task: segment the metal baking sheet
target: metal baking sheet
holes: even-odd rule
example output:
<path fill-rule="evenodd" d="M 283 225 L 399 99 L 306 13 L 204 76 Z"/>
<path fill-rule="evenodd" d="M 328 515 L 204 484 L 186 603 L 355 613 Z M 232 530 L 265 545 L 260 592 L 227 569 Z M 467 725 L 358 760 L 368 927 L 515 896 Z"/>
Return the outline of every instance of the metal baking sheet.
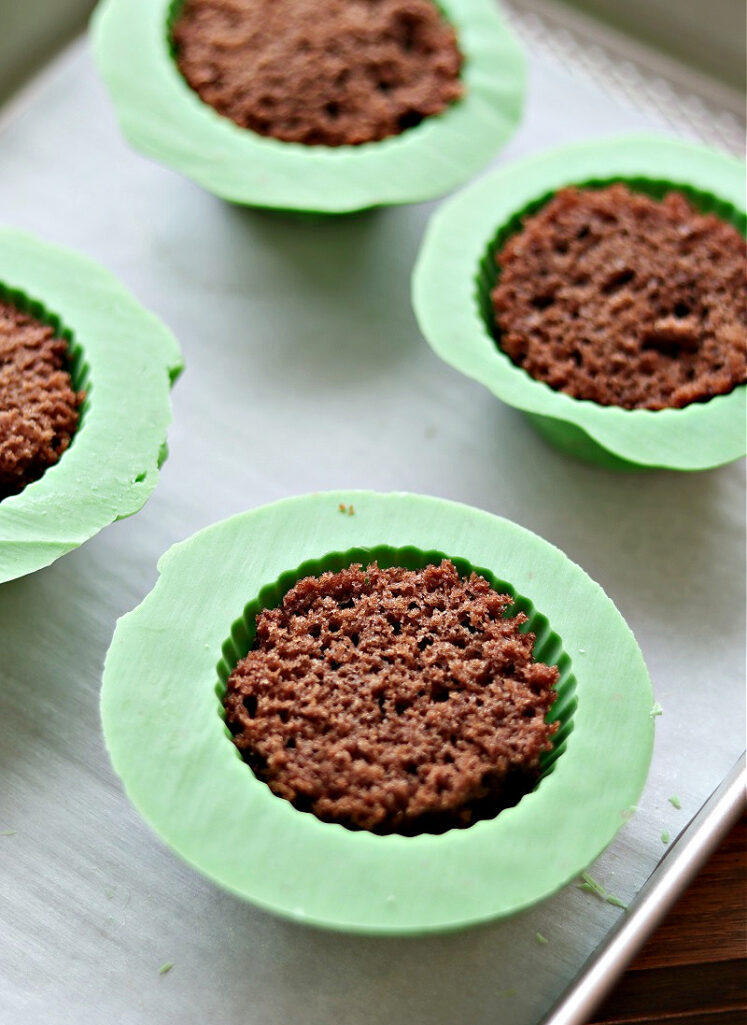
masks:
<path fill-rule="evenodd" d="M 639 638 L 662 707 L 650 780 L 638 812 L 591 871 L 624 902 L 633 901 L 663 860 L 662 831 L 677 837 L 728 773 L 744 747 L 744 468 L 740 464 L 703 474 L 613 474 L 574 462 L 546 447 L 519 415 L 439 362 L 419 336 L 409 305 L 409 272 L 432 205 L 377 211 L 335 221 L 306 221 L 229 206 L 126 148 L 84 41 L 74 44 L 8 107 L 0 123 L 0 220 L 82 250 L 111 268 L 174 329 L 188 365 L 175 390 L 169 457 L 154 497 L 140 514 L 111 528 L 46 571 L 0 587 L 0 828 L 0 881 L 0 1022 L 22 1025 L 192 1025 L 279 1025 L 291 1021 L 312 1025 L 531 1025 L 543 1019 L 613 935 L 624 913 L 571 885 L 553 898 L 511 920 L 453 935 L 414 940 L 371 939 L 324 933 L 277 920 L 219 890 L 172 856 L 132 810 L 110 768 L 99 730 L 98 693 L 102 662 L 117 617 L 137 603 L 154 584 L 156 559 L 170 544 L 218 518 L 286 495 L 335 487 L 411 490 L 458 499 L 510 517 L 555 542 L 606 587 Z M 699 131 L 636 104 L 570 64 L 567 50 L 530 46 L 531 79 L 525 120 L 498 164 L 562 141 L 641 129 Z M 518 19 L 526 42 L 538 25 Z"/>

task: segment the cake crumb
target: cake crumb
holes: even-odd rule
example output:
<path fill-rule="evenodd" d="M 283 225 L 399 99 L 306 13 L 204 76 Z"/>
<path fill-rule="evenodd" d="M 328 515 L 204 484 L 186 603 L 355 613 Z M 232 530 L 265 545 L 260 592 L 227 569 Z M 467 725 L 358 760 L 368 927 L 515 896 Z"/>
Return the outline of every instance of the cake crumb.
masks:
<path fill-rule="evenodd" d="M 432 0 L 379 0 L 353 3 L 348 0 L 274 0 L 269 4 L 252 0 L 185 0 L 172 30 L 177 65 L 188 84 L 209 105 L 242 128 L 286 142 L 315 146 L 355 146 L 400 134 L 443 111 L 465 93 L 460 74 L 462 59 L 454 29 Z"/>
<path fill-rule="evenodd" d="M 0 298 L 0 500 L 19 493 L 29 484 L 39 479 L 47 469 L 57 462 L 70 444 L 79 422 L 79 409 L 84 397 L 83 392 L 75 392 L 67 369 L 68 347 L 65 340 L 56 336 L 51 327 Z"/>
<path fill-rule="evenodd" d="M 669 802 L 675 809 L 680 810 L 682 806 L 679 798 L 677 795 L 673 795 L 668 798 Z"/>
<path fill-rule="evenodd" d="M 663 833 L 662 831 L 661 837 L 662 843 L 666 845 L 670 842 L 670 835 L 668 831 L 664 831 Z"/>
<path fill-rule="evenodd" d="M 225 694 L 226 722 L 244 759 L 275 794 L 318 817 L 354 829 L 412 834 L 464 827 L 516 803 L 539 779 L 541 754 L 550 749 L 557 724 L 545 721 L 554 700 L 558 669 L 533 660 L 534 635 L 523 631 L 525 614 L 509 615 L 514 599 L 493 589 L 485 578 L 474 573 L 463 579 L 450 561 L 416 570 L 357 565 L 298 581 L 278 607 L 257 615 L 255 646 L 230 674 Z"/>
<path fill-rule="evenodd" d="M 497 251 L 498 278 L 491 295 L 500 348 L 533 378 L 576 399 L 631 409 L 679 408 L 730 392 L 747 380 L 747 242 L 735 226 L 711 213 L 700 213 L 681 192 L 671 191 L 660 201 L 619 183 L 601 188 L 563 188 L 536 212 L 525 216 L 522 227 Z"/>
<path fill-rule="evenodd" d="M 650 712 L 650 717 L 655 718 L 663 715 L 663 709 L 659 702 L 655 702 Z"/>
<path fill-rule="evenodd" d="M 541 933 L 537 931 L 536 935 L 536 939 L 539 944 L 544 945 L 549 943 L 548 939 Z"/>
<path fill-rule="evenodd" d="M 171 971 L 174 966 L 173 962 L 167 962 L 160 966 L 158 971 L 159 975 L 164 975 Z"/>

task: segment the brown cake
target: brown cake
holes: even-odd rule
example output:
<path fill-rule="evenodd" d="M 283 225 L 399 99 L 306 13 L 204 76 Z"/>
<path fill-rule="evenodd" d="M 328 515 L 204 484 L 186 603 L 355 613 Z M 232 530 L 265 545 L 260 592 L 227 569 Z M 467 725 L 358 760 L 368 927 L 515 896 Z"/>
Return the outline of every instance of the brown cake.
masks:
<path fill-rule="evenodd" d="M 715 216 L 698 212 L 679 192 L 669 192 L 661 202 L 617 184 L 597 190 L 564 188 L 525 222 L 496 255 L 500 275 L 491 295 L 500 345 L 512 360 L 535 378 L 576 398 L 627 408 L 679 407 L 729 392 L 747 379 L 746 317 L 747 297 L 747 243 L 734 227 Z"/>
<path fill-rule="evenodd" d="M 397 134 L 440 112 L 463 94 L 459 78 L 461 59 L 454 31 L 431 0 L 186 0 L 172 30 L 177 63 L 186 81 L 204 101 L 242 127 L 283 141 L 326 146 L 355 145 Z"/>
<path fill-rule="evenodd" d="M 0 299 L 0 500 L 21 491 L 26 485 L 40 478 L 47 468 L 57 462 L 69 445 L 78 424 L 79 407 L 84 395 L 74 391 L 70 376 L 66 369 L 67 343 L 56 336 L 52 328 Z"/>
<path fill-rule="evenodd" d="M 274 793 L 326 821 L 382 833 L 439 832 L 485 818 L 518 801 L 538 781 L 540 755 L 551 748 L 557 725 L 544 722 L 554 699 L 558 670 L 533 660 L 534 635 L 520 631 L 525 615 L 506 615 L 513 599 L 496 591 L 476 573 L 463 581 L 450 561 L 417 570 L 354 565 L 339 572 L 301 579 L 285 596 L 280 608 L 258 614 L 255 646 L 230 674 L 225 702 L 226 721 L 245 760 Z"/>

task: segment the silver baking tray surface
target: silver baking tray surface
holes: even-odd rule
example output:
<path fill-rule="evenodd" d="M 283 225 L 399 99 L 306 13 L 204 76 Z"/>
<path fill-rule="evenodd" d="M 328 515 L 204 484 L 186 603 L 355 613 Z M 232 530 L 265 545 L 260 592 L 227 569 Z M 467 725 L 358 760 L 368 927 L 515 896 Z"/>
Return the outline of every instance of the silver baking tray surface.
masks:
<path fill-rule="evenodd" d="M 161 482 L 147 507 L 41 573 L 0 587 L 0 1011 L 1 1025 L 193 1025 L 521 1025 L 582 1023 L 650 928 L 738 813 L 745 783 L 737 764 L 744 745 L 744 468 L 740 464 L 696 475 L 664 473 L 617 475 L 572 461 L 546 447 L 519 415 L 438 361 L 420 337 L 409 307 L 409 275 L 431 204 L 328 221 L 301 220 L 232 207 L 127 149 L 84 40 L 75 42 L 9 103 L 0 119 L 0 221 L 82 250 L 108 266 L 177 333 L 188 367 L 174 390 L 174 421 Z M 511 920 L 453 935 L 413 940 L 387 940 L 328 934 L 278 920 L 215 888 L 167 851 L 132 810 L 110 768 L 99 730 L 98 695 L 102 661 L 117 618 L 140 601 L 155 581 L 157 557 L 171 544 L 216 519 L 288 495 L 332 487 L 417 491 L 460 500 L 512 518 L 556 543 L 604 586 L 637 634 L 662 706 L 650 779 L 638 811 L 590 872 L 631 907 L 626 913 L 574 886 Z M 549 5 L 514 3 L 509 12 L 530 53 L 531 77 L 525 121 L 497 162 L 502 164 L 556 143 L 640 129 L 676 132 L 739 152 L 744 131 L 732 99 L 640 54 L 624 52 L 613 35 L 586 35 L 583 22 L 569 24 Z"/>

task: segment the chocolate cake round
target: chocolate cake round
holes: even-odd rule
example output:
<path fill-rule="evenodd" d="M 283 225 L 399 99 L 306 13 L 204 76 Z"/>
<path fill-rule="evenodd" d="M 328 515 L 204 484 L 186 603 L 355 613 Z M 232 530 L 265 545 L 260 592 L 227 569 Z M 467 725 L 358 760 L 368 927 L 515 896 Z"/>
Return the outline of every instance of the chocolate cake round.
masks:
<path fill-rule="evenodd" d="M 430 0 L 252 0 L 186 0 L 172 28 L 177 63 L 186 81 L 205 102 L 240 126 L 283 141 L 326 146 L 357 145 L 395 135 L 440 112 L 463 94 L 459 77 L 462 60 L 454 30 Z"/>
<path fill-rule="evenodd" d="M 554 700 L 558 669 L 533 660 L 534 635 L 520 631 L 525 615 L 506 615 L 513 601 L 475 573 L 462 580 L 451 561 L 417 570 L 360 565 L 300 580 L 285 596 L 280 607 L 257 615 L 255 645 L 229 676 L 225 701 L 226 721 L 245 760 L 274 793 L 326 821 L 382 833 L 440 832 L 494 816 L 503 808 L 514 804 L 535 785 L 540 773 L 540 755 L 550 749 L 557 724 L 544 721 Z"/>
<path fill-rule="evenodd" d="M 74 390 L 66 365 L 68 354 L 67 343 L 56 336 L 52 328 L 0 298 L 0 500 L 22 491 L 25 486 L 41 477 L 47 468 L 56 463 L 67 448 L 78 425 L 80 405 L 84 396 Z"/>
<path fill-rule="evenodd" d="M 496 254 L 500 277 L 491 294 L 500 347 L 531 376 L 571 396 L 600 404 L 653 410 L 683 406 L 729 392 L 747 380 L 747 243 L 735 227 L 714 215 L 698 212 L 680 192 L 669 192 L 660 202 L 619 183 L 600 189 L 563 188 L 537 212 L 525 218 L 522 227 Z"/>

